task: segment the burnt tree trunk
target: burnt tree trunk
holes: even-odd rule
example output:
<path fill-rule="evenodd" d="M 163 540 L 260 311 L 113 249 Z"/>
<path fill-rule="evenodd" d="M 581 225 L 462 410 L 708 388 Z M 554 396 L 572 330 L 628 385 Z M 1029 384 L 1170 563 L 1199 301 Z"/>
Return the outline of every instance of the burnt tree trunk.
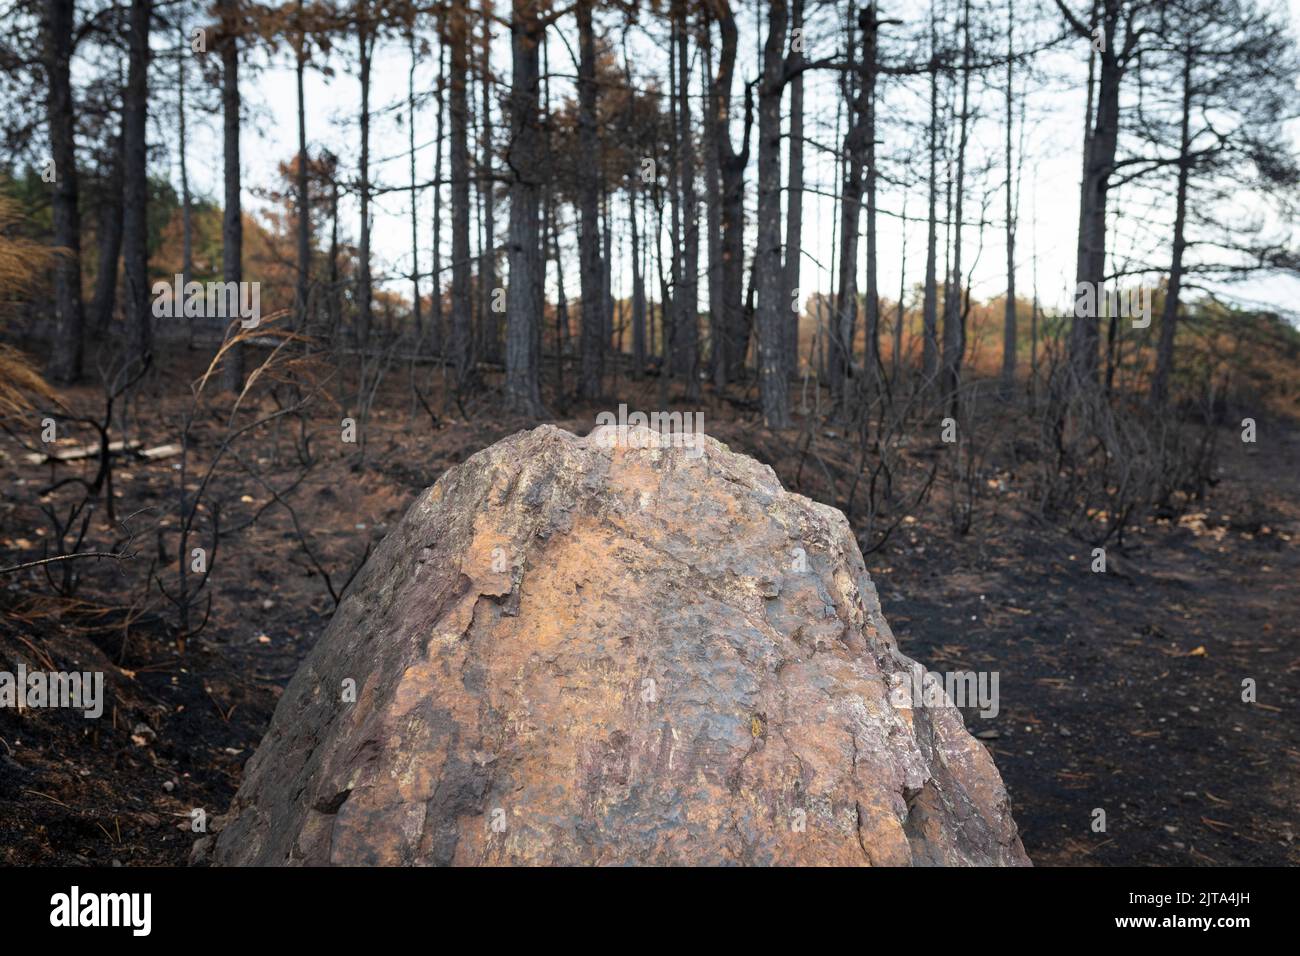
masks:
<path fill-rule="evenodd" d="M 122 237 L 123 279 L 128 328 L 128 359 L 138 363 L 148 362 L 152 358 L 153 334 L 149 301 L 147 216 L 148 194 L 147 169 L 147 145 L 148 71 L 150 59 L 149 38 L 152 0 L 132 0 L 129 12 L 128 77 L 123 99 L 123 233 Z"/>
<path fill-rule="evenodd" d="M 787 375 L 793 378 L 798 372 L 799 321 L 801 312 L 800 265 L 802 250 L 802 220 L 804 184 L 804 79 L 801 71 L 791 83 L 789 130 L 784 280 L 790 304 L 784 355 L 787 360 Z M 799 68 L 803 60 L 803 0 L 793 0 L 791 16 L 791 58 L 794 68 Z"/>
<path fill-rule="evenodd" d="M 295 70 L 298 136 L 298 154 L 296 176 L 297 250 L 295 303 L 296 307 L 295 325 L 300 332 L 306 330 L 310 275 L 310 203 L 308 184 L 308 164 L 304 83 L 306 63 L 306 39 L 302 18 L 304 14 L 303 0 L 298 0 L 297 10 L 298 28 Z"/>
<path fill-rule="evenodd" d="M 710 378 L 716 381 L 720 344 L 726 332 L 722 280 L 723 262 L 721 228 L 720 146 L 718 139 L 717 117 L 719 108 L 714 68 L 711 29 L 711 16 L 706 5 L 701 38 L 701 51 L 706 95 L 703 109 L 704 187 L 704 198 L 706 210 L 706 247 L 709 296 L 709 332 L 711 347 L 708 369 Z"/>
<path fill-rule="evenodd" d="M 108 331 L 116 305 L 118 271 L 122 248 L 123 230 L 123 136 L 120 131 L 113 147 L 105 190 L 98 203 L 96 215 L 99 235 L 98 264 L 89 317 L 91 327 L 96 334 L 103 335 Z"/>
<path fill-rule="evenodd" d="M 373 321 L 372 304 L 373 298 L 370 247 L 371 232 L 370 211 L 370 87 L 373 45 L 373 29 L 370 19 L 370 0 L 363 0 L 357 24 L 358 60 L 358 76 L 360 87 L 360 150 L 358 176 L 360 219 L 358 236 L 357 295 L 357 339 L 364 367 L 365 353 L 369 345 Z"/>
<path fill-rule="evenodd" d="M 668 401 L 668 381 L 679 374 L 682 362 L 681 347 L 678 335 L 680 301 L 682 288 L 682 236 L 681 231 L 682 207 L 682 194 L 680 180 L 681 135 L 678 115 L 679 107 L 679 79 L 677 71 L 677 51 L 679 43 L 679 23 L 675 3 L 670 20 L 668 94 L 668 120 L 672 134 L 668 179 L 668 203 L 670 211 L 670 244 L 671 256 L 669 272 L 671 283 L 671 301 L 665 294 L 663 319 L 664 359 L 659 392 L 661 405 Z"/>
<path fill-rule="evenodd" d="M 469 150 L 468 145 L 468 81 L 469 37 L 465 9 L 461 4 L 451 4 L 446 15 L 447 34 L 446 41 L 450 44 L 449 135 L 452 221 L 451 352 L 458 392 L 470 386 L 474 377 L 474 362 L 471 283 Z"/>
<path fill-rule="evenodd" d="M 417 53 L 414 25 L 407 36 L 410 61 L 408 73 L 408 99 L 407 104 L 408 122 L 409 173 L 411 188 L 410 204 L 411 230 L 411 253 L 412 257 L 411 274 L 413 301 L 413 319 L 415 327 L 415 350 L 417 354 L 423 348 L 424 334 L 418 248 L 419 238 L 418 216 L 420 191 L 417 184 L 415 120 L 415 88 L 414 81 Z"/>
<path fill-rule="evenodd" d="M 1001 375 L 1004 394 L 1010 395 L 1014 386 L 1017 356 L 1016 276 L 1015 265 L 1016 217 L 1014 189 L 1013 138 L 1013 78 L 1014 24 L 1015 8 L 1013 0 L 1008 0 L 1008 10 L 1005 112 L 1005 140 L 1006 190 L 1005 197 L 1007 286 L 1004 313 L 1003 356 Z"/>
<path fill-rule="evenodd" d="M 579 247 L 582 308 L 580 340 L 581 364 L 578 384 L 580 397 L 592 400 L 601 394 L 605 344 L 603 340 L 604 322 L 603 281 L 601 254 L 598 166 L 596 55 L 591 0 L 579 0 L 576 6 L 579 35 L 579 75 L 578 144 L 583 163 L 579 171 L 578 193 L 580 224 Z"/>
<path fill-rule="evenodd" d="M 856 67 L 858 85 L 850 106 L 850 126 L 844 145 L 847 160 L 841 196 L 841 231 L 839 253 L 839 287 L 837 291 L 838 318 L 830 336 L 832 347 L 831 382 L 832 396 L 838 404 L 838 414 L 847 417 L 851 414 L 853 402 L 849 379 L 853 372 L 853 348 L 856 331 L 857 303 L 857 267 L 861 216 L 864 197 L 874 203 L 874 89 L 876 77 L 876 40 L 879 24 L 874 5 L 863 9 L 857 25 L 862 34 L 863 51 Z M 869 250 L 867 276 L 867 361 L 870 366 L 876 361 L 871 340 L 878 339 L 879 314 L 874 255 L 874 215 L 867 234 L 873 245 Z"/>
<path fill-rule="evenodd" d="M 629 212 L 632 270 L 632 317 L 633 378 L 640 379 L 644 372 L 647 354 L 646 331 L 646 304 L 645 283 L 641 257 L 641 237 L 638 220 L 639 192 L 637 176 L 632 176 L 630 188 Z"/>
<path fill-rule="evenodd" d="M 497 272 L 493 127 L 491 105 L 492 78 L 490 56 L 491 30 L 491 18 L 485 14 L 481 47 L 481 116 L 480 192 L 482 199 L 482 211 L 483 245 L 480 260 L 480 310 L 482 355 L 485 360 L 495 363 L 502 362 L 501 343 L 501 326 L 495 293 L 498 283 Z"/>
<path fill-rule="evenodd" d="M 54 382 L 67 383 L 75 382 L 82 374 L 85 318 L 81 291 L 80 228 L 75 141 L 75 116 L 70 67 L 74 44 L 73 35 L 75 15 L 75 0 L 46 0 L 44 5 L 43 40 L 47 86 L 46 106 L 54 174 L 52 205 L 54 244 L 62 250 L 54 262 L 53 271 L 57 325 L 47 373 Z"/>
<path fill-rule="evenodd" d="M 440 357 L 445 357 L 445 343 L 442 289 L 442 228 L 443 196 L 442 183 L 444 147 L 445 143 L 445 90 L 447 55 L 447 44 L 441 43 L 439 54 L 439 69 L 437 89 L 437 102 L 438 112 L 434 167 L 434 187 L 431 282 L 430 351 Z"/>
<path fill-rule="evenodd" d="M 699 397 L 698 353 L 698 283 L 699 261 L 699 222 L 695 180 L 695 153 L 692 132 L 689 92 L 690 36 L 685 2 L 677 5 L 678 29 L 678 87 L 680 91 L 678 118 L 678 136 L 680 151 L 680 177 L 683 247 L 680 291 L 675 296 L 677 308 L 676 332 L 681 358 L 681 371 L 687 382 L 686 397 L 693 400 Z"/>
<path fill-rule="evenodd" d="M 1078 382 L 1096 381 L 1099 360 L 1099 317 L 1095 308 L 1088 309 L 1086 304 L 1099 302 L 1105 278 L 1106 208 L 1118 143 L 1121 84 L 1126 60 L 1135 36 L 1131 29 L 1125 39 L 1126 50 L 1117 51 L 1115 45 L 1119 32 L 1120 0 L 1103 0 L 1101 7 L 1102 44 L 1098 51 L 1099 75 L 1093 126 L 1085 142 L 1085 169 L 1081 187 L 1080 218 L 1077 255 L 1075 304 L 1069 346 L 1070 364 Z M 1092 289 L 1093 295 L 1079 295 L 1082 288 Z"/>
<path fill-rule="evenodd" d="M 545 414 L 541 401 L 539 348 L 544 284 L 544 263 L 540 235 L 540 210 L 543 156 L 539 110 L 540 94 L 540 44 L 545 27 L 538 21 L 536 5 L 529 0 L 513 0 L 511 27 L 512 68 L 510 105 L 510 132 L 506 167 L 511 173 L 508 233 L 509 280 L 506 302 L 506 394 L 513 407 L 527 415 Z"/>
<path fill-rule="evenodd" d="M 1174 360 L 1174 349 L 1185 252 L 1187 246 L 1185 231 L 1190 172 L 1192 167 L 1190 126 L 1193 87 L 1192 82 L 1193 49 L 1189 47 L 1184 50 L 1183 62 L 1179 152 L 1172 251 L 1169 278 L 1162 312 L 1155 368 L 1150 395 L 1152 406 L 1161 406 L 1167 401 Z"/>
<path fill-rule="evenodd" d="M 757 245 L 755 266 L 756 276 L 760 400 L 764 420 L 772 429 L 790 426 L 789 400 L 783 333 L 783 311 L 788 309 L 788 297 L 783 292 L 783 268 L 781 238 L 781 196 L 780 171 L 781 103 L 786 77 L 786 65 L 783 50 L 787 26 L 787 6 L 784 0 L 772 0 L 769 4 L 768 31 L 763 50 L 763 66 L 759 98 Z"/>
<path fill-rule="evenodd" d="M 715 11 L 721 38 L 719 64 L 714 87 L 716 110 L 712 120 L 720 170 L 721 266 L 719 275 L 722 293 L 722 334 L 716 343 L 713 367 L 715 384 L 720 388 L 742 376 L 751 333 L 750 314 L 744 307 L 745 254 L 744 173 L 749 161 L 752 120 L 752 97 L 746 89 L 744 135 L 740 151 L 734 149 L 730 132 L 731 96 L 738 46 L 738 31 L 729 1 L 718 0 Z"/>
<path fill-rule="evenodd" d="M 943 395 L 954 413 L 957 407 L 961 365 L 965 346 L 965 314 L 963 306 L 963 240 L 965 185 L 965 165 L 969 134 L 969 92 L 971 71 L 970 4 L 967 0 L 963 5 L 963 20 L 962 87 L 955 175 L 953 183 L 955 194 L 952 211 L 953 233 L 949 291 L 945 299 L 942 360 L 943 368 Z"/>
<path fill-rule="evenodd" d="M 186 77 L 185 72 L 185 52 L 178 59 L 178 161 L 181 190 L 182 241 L 182 266 L 183 282 L 189 282 L 193 272 L 193 220 L 191 194 L 189 185 L 188 164 L 187 112 L 185 104 Z M 194 346 L 194 329 L 193 320 L 187 317 L 187 333 L 189 347 Z"/>
<path fill-rule="evenodd" d="M 327 277 L 329 286 L 329 327 L 331 335 L 337 344 L 340 340 L 340 328 L 342 311 L 339 266 L 339 202 L 340 192 L 336 166 L 330 161 L 330 189 L 329 212 L 331 222 Z"/>
<path fill-rule="evenodd" d="M 928 162 L 927 229 L 926 264 L 922 304 L 923 349 L 922 361 L 923 379 L 926 384 L 933 382 L 938 373 L 938 346 L 937 233 L 939 88 L 939 67 L 935 26 L 932 21 L 930 68 L 930 116 L 927 130 Z"/>
<path fill-rule="evenodd" d="M 865 182 L 866 220 L 866 282 L 864 300 L 866 342 L 864 361 L 866 382 L 878 384 L 880 371 L 882 367 L 879 344 L 881 320 L 878 270 L 877 191 L 878 173 L 876 159 L 876 85 L 879 73 L 877 61 L 879 22 L 874 2 L 863 11 L 860 22 L 863 35 L 862 84 L 865 95 L 862 114 Z"/>
<path fill-rule="evenodd" d="M 224 204 L 222 233 L 222 269 L 224 283 L 242 283 L 242 225 L 240 175 L 240 115 L 241 103 L 238 74 L 237 19 L 236 0 L 219 0 L 218 9 L 222 24 L 221 52 L 222 68 L 223 162 Z M 223 364 L 223 384 L 227 391 L 238 393 L 244 386 L 244 350 L 241 342 L 228 347 Z M 237 317 L 227 316 L 227 337 L 238 335 L 241 327 Z"/>

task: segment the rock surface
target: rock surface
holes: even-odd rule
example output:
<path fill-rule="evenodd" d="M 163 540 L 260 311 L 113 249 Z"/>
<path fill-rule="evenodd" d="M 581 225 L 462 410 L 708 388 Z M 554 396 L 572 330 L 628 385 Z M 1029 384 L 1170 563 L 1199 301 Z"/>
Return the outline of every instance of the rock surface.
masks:
<path fill-rule="evenodd" d="M 908 682 L 915 664 L 899 652 L 844 515 L 782 489 L 772 470 L 707 438 L 698 448 L 629 446 L 655 443 L 649 431 L 610 448 L 611 428 L 580 438 L 550 425 L 503 440 L 449 471 L 415 503 L 356 579 L 328 628 L 287 688 L 217 838 L 212 858 L 216 864 L 1027 864 L 998 771 L 951 706 L 913 706 L 890 691 Z"/>

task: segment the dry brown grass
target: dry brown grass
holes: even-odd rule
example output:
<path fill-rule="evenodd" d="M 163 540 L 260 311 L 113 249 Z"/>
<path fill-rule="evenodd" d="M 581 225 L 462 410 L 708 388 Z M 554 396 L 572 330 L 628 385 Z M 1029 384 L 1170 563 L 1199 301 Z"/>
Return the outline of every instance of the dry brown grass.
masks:
<path fill-rule="evenodd" d="M 57 252 L 38 242 L 15 234 L 15 228 L 24 220 L 19 205 L 10 198 L 0 195 L 0 288 L 20 292 L 28 290 L 47 273 Z M 0 421 L 29 411 L 42 400 L 60 404 L 57 395 L 24 353 L 8 345 L 0 344 Z"/>
<path fill-rule="evenodd" d="M 61 405 L 57 394 L 22 352 L 8 345 L 0 344 L 0 421 L 29 411 L 42 400 Z"/>
<path fill-rule="evenodd" d="M 13 199 L 0 195 L 0 288 L 12 290 L 23 290 L 37 282 L 49 270 L 55 251 L 40 242 L 14 234 L 14 227 L 24 220 L 19 205 Z"/>

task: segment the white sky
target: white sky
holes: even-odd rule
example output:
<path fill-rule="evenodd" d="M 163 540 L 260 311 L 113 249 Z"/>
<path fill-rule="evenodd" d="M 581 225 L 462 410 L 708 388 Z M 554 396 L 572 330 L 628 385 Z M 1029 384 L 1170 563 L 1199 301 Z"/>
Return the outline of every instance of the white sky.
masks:
<path fill-rule="evenodd" d="M 1036 287 L 1045 304 L 1065 306 L 1073 283 L 1087 47 L 1081 42 L 1039 58 L 1047 80 L 1031 84 L 1019 207 L 1020 223 L 1017 251 L 1018 295 L 1027 299 Z M 978 219 L 985 201 L 988 227 L 967 226 L 965 263 L 974 263 L 973 292 L 978 299 L 1000 295 L 1005 288 L 1002 175 L 1003 107 L 1000 69 L 986 79 L 983 93 L 975 93 L 981 112 L 974 125 L 968 167 L 967 221 Z M 296 95 L 291 60 L 257 53 L 260 70 L 247 72 L 242 86 L 247 114 L 242 141 L 245 189 L 274 183 L 277 165 L 296 151 Z M 921 80 L 890 83 L 880 103 L 882 153 L 884 174 L 912 180 L 906 198 L 908 217 L 924 215 L 926 159 L 923 125 L 928 111 L 928 86 Z M 375 58 L 372 85 L 372 179 L 381 185 L 409 183 L 406 127 L 396 121 L 405 111 L 408 57 L 404 38 L 381 42 Z M 332 78 L 309 70 L 306 85 L 309 149 L 332 149 L 353 174 L 358 153 L 358 82 L 337 55 Z M 800 282 L 802 293 L 830 289 L 829 267 L 836 255 L 835 200 L 811 191 L 833 192 L 837 174 L 831 157 L 810 143 L 805 149 L 804 258 Z M 1111 210 L 1121 212 L 1113 248 L 1120 258 L 1147 250 L 1146 260 L 1161 268 L 1168 258 L 1168 209 L 1151 205 L 1135 188 L 1112 193 Z M 375 273 L 404 274 L 410 267 L 409 192 L 394 192 L 375 196 L 372 241 Z M 197 194 L 219 199 L 221 160 L 219 117 L 193 115 L 188 161 L 192 187 Z M 807 138 L 832 146 L 838 97 L 836 73 L 810 75 L 805 92 Z M 896 216 L 880 215 L 880 294 L 897 298 L 904 233 Z M 1236 298 L 1289 312 L 1295 307 L 1300 281 L 1290 276 L 1252 280 L 1229 292 Z M 841 42 L 831 17 L 842 16 L 842 4 L 809 17 L 807 57 L 816 58 L 833 54 Z M 433 179 L 436 107 L 432 102 L 417 113 L 418 178 Z M 634 72 L 667 78 L 667 56 L 643 32 L 630 35 Z M 551 72 L 572 76 L 569 48 L 576 48 L 572 20 L 566 18 L 553 28 L 549 49 Z M 909 288 L 923 279 L 925 223 L 913 222 L 906 227 L 906 281 Z M 736 70 L 742 82 L 755 74 L 753 11 L 737 4 L 741 46 Z M 432 238 L 432 190 L 420 196 L 420 265 L 428 271 Z M 908 21 L 892 35 L 911 29 L 926 10 L 905 0 L 882 3 L 883 14 Z M 433 53 L 416 64 L 416 91 L 432 89 L 438 69 L 436 44 Z M 508 34 L 498 27 L 492 62 L 498 76 L 509 76 Z M 900 189 L 882 184 L 879 203 L 882 213 L 900 213 L 905 197 Z M 626 294 L 631 279 L 616 240 L 615 295 Z M 340 214 L 345 235 L 356 237 L 358 212 L 348 203 Z M 569 79 L 554 80 L 553 106 L 572 92 Z M 753 227 L 753 159 L 751 154 L 747 225 Z M 1031 41 L 1027 17 L 1017 28 L 1019 45 Z M 997 3 L 989 14 L 991 28 L 1003 30 Z M 505 231 L 505 208 L 497 212 L 498 242 Z M 886 60 L 905 55 L 886 40 Z M 246 208 L 259 209 L 259 200 L 245 192 Z M 597 24 L 614 25 L 616 16 L 604 12 Z M 409 294 L 409 280 L 400 279 L 392 287 Z M 447 261 L 450 235 L 443 230 L 443 258 Z M 1300 0 L 1288 0 L 1294 25 Z M 990 159 L 995 165 L 986 177 L 980 169 Z M 705 283 L 701 281 L 701 303 L 707 305 Z M 740 83 L 734 95 L 739 114 Z M 350 53 L 356 42 L 340 43 Z M 172 69 L 160 60 L 156 70 Z M 576 291 L 576 275 L 567 285 Z"/>

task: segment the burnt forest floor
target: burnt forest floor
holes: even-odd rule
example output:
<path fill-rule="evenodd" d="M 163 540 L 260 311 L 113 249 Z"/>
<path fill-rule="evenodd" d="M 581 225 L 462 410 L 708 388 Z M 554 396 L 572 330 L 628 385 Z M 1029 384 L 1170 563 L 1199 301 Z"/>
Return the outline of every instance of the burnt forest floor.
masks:
<path fill-rule="evenodd" d="M 1036 516 L 1014 480 L 989 483 L 968 533 L 956 534 L 942 507 L 919 507 L 866 562 L 902 650 L 934 671 L 998 671 L 1000 713 L 987 719 L 968 709 L 968 726 L 989 748 L 1005 780 L 1026 850 L 1038 865 L 1297 864 L 1300 791 L 1300 556 L 1300 428 L 1274 421 L 1252 446 L 1223 430 L 1218 483 L 1191 514 L 1142 521 L 1120 550 L 1111 547 L 1105 575 L 1091 572 L 1091 546 Z M 214 486 L 224 528 L 259 519 L 222 539 L 210 585 L 213 601 L 206 628 L 180 648 L 173 609 L 159 596 L 157 574 L 171 588 L 175 540 L 155 540 L 154 524 L 175 521 L 176 459 L 121 459 L 113 470 L 116 513 L 150 529 L 129 561 L 78 561 L 81 582 L 72 599 L 54 595 L 63 570 L 0 576 L 0 669 L 104 670 L 108 687 L 104 718 L 93 722 L 67 710 L 0 711 L 0 864 L 185 864 L 194 840 L 192 813 L 224 814 L 286 682 L 328 622 L 334 604 L 321 571 L 338 591 L 365 552 L 398 521 L 413 498 L 452 464 L 535 421 L 501 414 L 490 402 L 444 414 L 437 394 L 427 396 L 433 415 L 411 397 L 402 370 L 368 422 L 365 461 L 330 437 L 340 417 L 329 404 L 315 410 L 317 464 L 290 496 L 314 555 L 307 556 L 288 516 L 247 476 L 226 473 Z M 28 465 L 23 447 L 0 438 L 0 567 L 42 557 L 50 528 L 38 492 L 60 477 L 93 473 L 94 464 Z M 787 486 L 824 499 L 799 438 L 774 434 L 756 425 L 751 393 L 732 403 L 706 398 L 706 432 L 772 465 Z M 139 412 L 138 437 L 148 446 L 174 441 L 186 391 L 178 374 L 160 379 Z M 269 432 L 244 449 L 273 475 L 291 438 Z M 583 434 L 613 402 L 559 410 L 555 422 Z M 218 442 L 220 419 L 209 415 L 195 431 L 195 456 L 202 462 Z M 620 390 L 633 408 L 661 408 L 652 382 Z M 94 411 L 99 393 L 91 386 L 67 392 L 69 406 Z M 86 541 L 113 542 L 113 528 L 97 513 Z M 818 429 L 816 444 L 833 458 L 835 430 Z M 1241 701 L 1246 678 L 1257 683 L 1257 702 Z M 1106 811 L 1106 832 L 1092 830 L 1095 809 Z"/>

